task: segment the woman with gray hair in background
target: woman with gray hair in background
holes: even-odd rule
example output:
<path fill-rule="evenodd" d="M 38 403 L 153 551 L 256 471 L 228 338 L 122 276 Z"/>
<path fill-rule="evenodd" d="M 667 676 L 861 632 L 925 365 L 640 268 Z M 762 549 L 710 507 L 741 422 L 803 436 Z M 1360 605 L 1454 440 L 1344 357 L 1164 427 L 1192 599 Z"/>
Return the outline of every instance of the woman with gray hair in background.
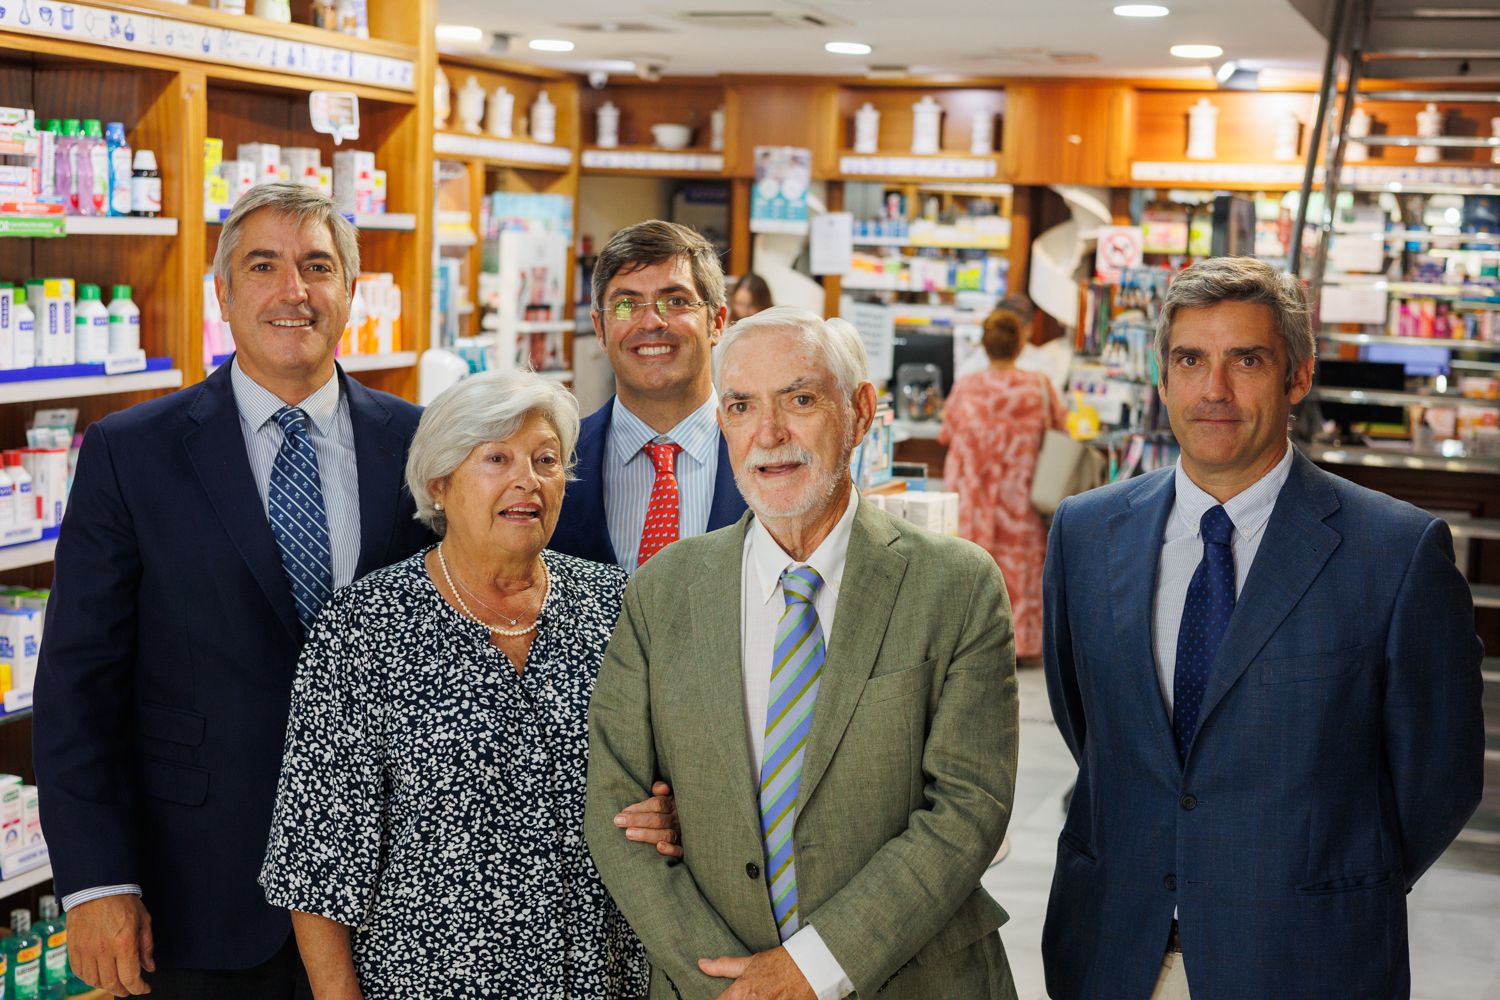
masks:
<path fill-rule="evenodd" d="M 619 614 L 626 576 L 620 569 L 544 550 L 556 523 L 579 426 L 576 401 L 563 387 L 530 373 L 500 372 L 472 376 L 441 394 L 425 412 L 410 449 L 406 479 L 421 518 L 443 541 L 337 592 L 315 622 L 299 663 L 271 837 L 260 879 L 270 903 L 289 908 L 317 1000 L 407 1000 L 414 997 L 624 998 L 646 994 L 643 950 L 601 884 L 582 837 L 588 705 L 603 653 Z M 659 797 L 628 809 L 633 828 L 659 827 L 630 839 L 651 840 L 663 854 L 678 855 L 671 799 Z"/>

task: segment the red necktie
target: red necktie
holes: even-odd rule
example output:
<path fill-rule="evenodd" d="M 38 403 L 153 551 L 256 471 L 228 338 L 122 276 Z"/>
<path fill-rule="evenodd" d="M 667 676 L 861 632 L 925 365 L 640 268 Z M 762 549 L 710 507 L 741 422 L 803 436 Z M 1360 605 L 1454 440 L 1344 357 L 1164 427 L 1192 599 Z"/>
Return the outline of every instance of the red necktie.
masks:
<path fill-rule="evenodd" d="M 655 478 L 649 501 L 639 547 L 638 566 L 643 565 L 652 556 L 679 537 L 679 496 L 675 470 L 675 458 L 682 448 L 677 443 L 647 443 L 643 449 L 652 461 L 655 471 Z"/>

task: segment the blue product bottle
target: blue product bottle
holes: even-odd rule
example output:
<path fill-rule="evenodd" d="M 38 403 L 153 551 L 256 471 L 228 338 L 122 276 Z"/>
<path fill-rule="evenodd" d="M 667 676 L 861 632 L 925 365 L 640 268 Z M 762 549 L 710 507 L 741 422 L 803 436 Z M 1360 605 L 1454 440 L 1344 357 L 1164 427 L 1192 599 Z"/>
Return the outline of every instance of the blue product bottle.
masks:
<path fill-rule="evenodd" d="M 128 216 L 132 215 L 132 149 L 127 143 L 123 122 L 108 122 L 105 134 L 108 168 L 108 215 L 113 217 Z"/>

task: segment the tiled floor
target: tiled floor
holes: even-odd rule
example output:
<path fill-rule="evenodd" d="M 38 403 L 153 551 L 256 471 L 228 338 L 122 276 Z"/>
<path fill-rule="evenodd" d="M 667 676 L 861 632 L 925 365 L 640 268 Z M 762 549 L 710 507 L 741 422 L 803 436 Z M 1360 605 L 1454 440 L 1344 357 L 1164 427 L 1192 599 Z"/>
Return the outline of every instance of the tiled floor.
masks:
<path fill-rule="evenodd" d="M 1004 861 L 991 869 L 982 882 L 1010 913 L 1012 920 L 1001 932 L 1021 1000 L 1046 998 L 1040 954 L 1040 937 L 1054 861 L 1057 834 L 1062 822 L 1061 798 L 1075 774 L 1074 763 L 1052 721 L 1041 670 L 1028 668 L 1020 673 L 1021 736 L 1019 770 L 1014 813 L 1009 832 L 1011 851 Z M 1414 996 L 1417 1000 L 1464 1000 L 1500 997 L 1500 863 L 1495 854 L 1464 853 L 1456 849 L 1449 852 L 1418 884 L 1408 899 L 1411 931 Z"/>

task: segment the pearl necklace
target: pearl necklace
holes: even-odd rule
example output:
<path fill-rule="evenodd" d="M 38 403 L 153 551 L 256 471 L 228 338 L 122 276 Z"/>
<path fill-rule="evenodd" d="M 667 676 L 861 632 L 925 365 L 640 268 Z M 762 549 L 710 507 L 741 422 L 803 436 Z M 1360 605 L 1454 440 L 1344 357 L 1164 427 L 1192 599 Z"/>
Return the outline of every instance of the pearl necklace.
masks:
<path fill-rule="evenodd" d="M 544 590 L 536 618 L 528 627 L 517 629 L 505 629 L 488 623 L 479 618 L 468 606 L 454 582 L 443 552 L 443 547 L 440 543 L 437 549 L 438 560 L 448 587 L 466 617 L 487 628 L 492 634 L 512 638 L 527 635 L 538 628 L 541 612 L 550 591 L 550 576 L 544 559 L 542 563 Z M 513 624 L 519 619 L 511 619 Z"/>

